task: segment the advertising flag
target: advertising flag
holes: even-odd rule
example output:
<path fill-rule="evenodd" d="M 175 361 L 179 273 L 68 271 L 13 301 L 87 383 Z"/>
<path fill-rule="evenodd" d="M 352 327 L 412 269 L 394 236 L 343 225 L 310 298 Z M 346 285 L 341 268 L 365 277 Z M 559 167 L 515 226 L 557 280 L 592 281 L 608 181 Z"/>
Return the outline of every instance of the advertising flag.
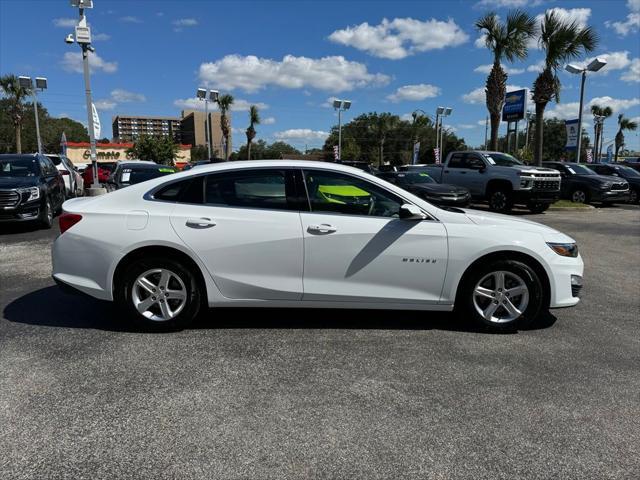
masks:
<path fill-rule="evenodd" d="M 565 148 L 567 150 L 577 150 L 578 132 L 578 120 L 578 119 L 565 121 L 566 131 L 566 139 L 567 137 Z"/>
<path fill-rule="evenodd" d="M 97 110 L 95 106 L 96 105 L 92 103 L 92 112 L 94 128 L 94 137 L 97 141 L 100 138 L 101 134 L 101 126 L 100 121 Z"/>

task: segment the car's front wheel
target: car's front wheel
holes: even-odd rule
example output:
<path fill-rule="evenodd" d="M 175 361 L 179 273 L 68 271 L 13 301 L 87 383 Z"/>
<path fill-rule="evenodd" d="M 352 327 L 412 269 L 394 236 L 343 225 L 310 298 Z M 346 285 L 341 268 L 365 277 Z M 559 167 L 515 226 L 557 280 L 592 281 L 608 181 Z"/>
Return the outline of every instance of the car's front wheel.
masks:
<path fill-rule="evenodd" d="M 196 275 L 192 270 L 176 260 L 156 257 L 137 259 L 128 267 L 115 287 L 115 299 L 118 304 L 136 324 L 146 330 L 159 331 L 168 331 L 181 329 L 186 327 L 192 322 L 199 312 L 202 296 Z"/>
<path fill-rule="evenodd" d="M 539 316 L 544 306 L 544 290 L 540 279 L 534 270 L 523 262 L 512 260 L 504 260 L 481 265 L 465 276 L 460 288 L 456 307 L 467 315 L 476 323 L 493 330 L 513 330 L 527 326 Z"/>
<path fill-rule="evenodd" d="M 41 204 L 38 222 L 42 228 L 48 229 L 52 228 L 53 220 L 53 210 L 51 202 L 49 198 L 46 198 L 42 205 Z"/>
<path fill-rule="evenodd" d="M 639 189 L 634 188 L 630 190 L 629 203 L 636 204 L 640 203 L 640 196 Z"/>
<path fill-rule="evenodd" d="M 493 211 L 500 213 L 509 213 L 513 206 L 513 200 L 511 192 L 501 189 L 497 189 L 490 192 L 489 197 L 489 208 Z"/>
<path fill-rule="evenodd" d="M 587 203 L 589 198 L 588 195 L 586 191 L 582 189 L 576 189 L 572 192 L 571 197 L 571 201 L 575 203 Z"/>

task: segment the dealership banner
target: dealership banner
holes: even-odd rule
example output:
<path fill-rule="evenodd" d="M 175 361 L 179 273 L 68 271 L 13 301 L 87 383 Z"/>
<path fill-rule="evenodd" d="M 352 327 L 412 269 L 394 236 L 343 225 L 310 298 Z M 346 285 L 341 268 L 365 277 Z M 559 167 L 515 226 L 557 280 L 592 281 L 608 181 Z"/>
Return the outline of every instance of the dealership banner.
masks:
<path fill-rule="evenodd" d="M 578 132 L 578 119 L 574 119 L 576 120 L 571 120 L 565 121 L 566 131 L 566 141 L 565 150 L 577 150 Z"/>
<path fill-rule="evenodd" d="M 440 164 L 441 163 L 440 154 L 440 150 L 439 148 L 435 148 L 433 149 L 434 153 L 435 161 L 436 164 Z"/>
<path fill-rule="evenodd" d="M 508 92 L 505 97 L 505 101 L 502 114 L 502 121 L 511 122 L 516 122 L 523 119 L 526 109 L 527 93 L 526 89 Z"/>
<path fill-rule="evenodd" d="M 100 121 L 97 110 L 95 106 L 96 105 L 92 103 L 92 112 L 94 128 L 94 137 L 96 140 L 100 138 L 101 134 L 101 126 Z"/>

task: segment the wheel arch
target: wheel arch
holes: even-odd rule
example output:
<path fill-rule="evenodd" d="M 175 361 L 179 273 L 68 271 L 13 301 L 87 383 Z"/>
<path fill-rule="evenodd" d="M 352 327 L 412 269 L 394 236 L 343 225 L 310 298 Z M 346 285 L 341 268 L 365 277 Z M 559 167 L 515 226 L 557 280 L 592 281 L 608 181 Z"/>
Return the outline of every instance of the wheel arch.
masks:
<path fill-rule="evenodd" d="M 486 191 L 487 196 L 491 192 L 495 191 L 499 189 L 504 189 L 510 192 L 512 192 L 514 189 L 512 182 L 507 179 L 492 179 L 487 182 Z"/>
<path fill-rule="evenodd" d="M 156 256 L 164 258 L 170 258 L 181 262 L 195 274 L 199 286 L 203 294 L 203 301 L 206 302 L 209 296 L 208 285 L 203 271 L 200 265 L 187 253 L 175 247 L 164 245 L 145 245 L 133 249 L 121 258 L 119 260 L 115 266 L 111 281 L 111 290 L 113 295 L 117 284 L 121 279 L 128 265 L 132 262 L 138 259 L 150 256 Z"/>
<path fill-rule="evenodd" d="M 459 305 L 461 287 L 469 276 L 479 267 L 498 260 L 514 260 L 522 262 L 534 270 L 540 279 L 543 287 L 543 303 L 545 307 L 549 307 L 551 299 L 551 284 L 549 275 L 546 269 L 538 259 L 526 253 L 514 250 L 500 250 L 487 253 L 474 260 L 464 271 L 455 287 L 455 305 Z"/>

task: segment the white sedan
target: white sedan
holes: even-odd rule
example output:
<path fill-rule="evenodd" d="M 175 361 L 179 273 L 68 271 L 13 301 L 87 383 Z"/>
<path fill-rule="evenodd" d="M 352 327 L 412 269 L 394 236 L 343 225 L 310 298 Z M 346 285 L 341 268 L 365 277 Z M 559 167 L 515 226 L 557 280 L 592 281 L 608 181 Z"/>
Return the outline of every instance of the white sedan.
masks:
<path fill-rule="evenodd" d="M 331 163 L 279 160 L 214 164 L 158 178 L 99 197 L 67 200 L 60 221 L 61 233 L 53 245 L 53 277 L 57 283 L 103 300 L 115 301 L 135 321 L 149 329 L 165 330 L 186 327 L 204 307 L 278 307 L 408 309 L 430 311 L 459 311 L 494 329 L 519 328 L 536 319 L 547 309 L 577 305 L 584 267 L 574 240 L 556 230 L 524 219 L 470 210 L 438 208 L 404 190 L 360 170 Z"/>

